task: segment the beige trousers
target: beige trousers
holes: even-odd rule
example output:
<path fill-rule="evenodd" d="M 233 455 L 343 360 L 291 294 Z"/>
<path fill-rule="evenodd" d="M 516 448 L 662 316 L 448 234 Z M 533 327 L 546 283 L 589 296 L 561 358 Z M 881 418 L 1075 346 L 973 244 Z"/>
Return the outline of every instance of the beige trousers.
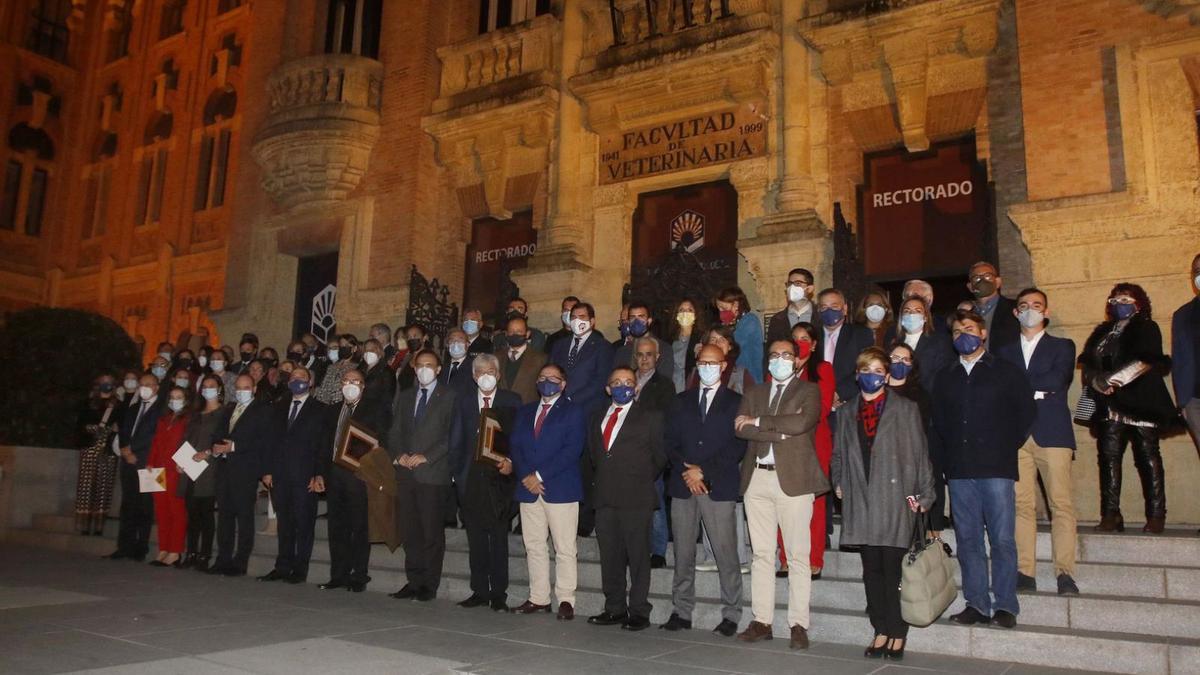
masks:
<path fill-rule="evenodd" d="M 530 584 L 530 601 L 537 605 L 550 605 L 550 566 L 547 536 L 551 537 L 555 548 L 555 568 L 556 576 L 554 593 L 559 603 L 566 602 L 574 606 L 577 583 L 577 535 L 579 504 L 575 502 L 557 504 L 545 502 L 540 496 L 535 503 L 520 503 L 522 536 L 526 552 Z"/>
<path fill-rule="evenodd" d="M 1019 479 L 1015 484 L 1015 539 L 1018 557 L 1018 571 L 1028 576 L 1036 576 L 1036 555 L 1037 527 L 1036 518 L 1037 480 L 1039 473 L 1046 491 L 1051 519 L 1052 554 L 1056 576 L 1063 573 L 1074 576 L 1076 567 L 1076 553 L 1077 523 L 1072 494 L 1072 450 L 1068 448 L 1043 448 L 1037 445 L 1031 437 L 1019 451 L 1018 461 Z"/>
<path fill-rule="evenodd" d="M 780 487 L 776 472 L 756 468 L 744 497 L 744 503 L 752 550 L 751 585 L 752 612 L 754 620 L 769 626 L 773 623 L 775 604 L 775 561 L 777 557 L 777 529 L 782 531 L 789 570 L 788 582 L 789 590 L 788 625 L 809 628 L 810 616 L 811 571 L 810 566 L 810 523 L 815 495 L 787 496 Z"/>

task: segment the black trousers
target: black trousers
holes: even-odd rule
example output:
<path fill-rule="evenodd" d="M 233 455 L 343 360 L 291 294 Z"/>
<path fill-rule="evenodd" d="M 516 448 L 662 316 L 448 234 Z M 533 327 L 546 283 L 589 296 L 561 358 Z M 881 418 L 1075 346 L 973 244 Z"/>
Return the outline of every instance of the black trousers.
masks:
<path fill-rule="evenodd" d="M 255 533 L 255 516 L 254 509 L 257 499 L 258 479 L 249 477 L 225 476 L 218 472 L 217 495 L 218 514 L 217 531 L 217 546 L 218 554 L 215 566 L 219 568 L 232 568 L 245 571 L 253 549 Z"/>
<path fill-rule="evenodd" d="M 929 512 L 929 526 L 932 531 L 940 532 L 946 529 L 948 520 L 945 514 L 946 502 L 947 486 L 945 481 L 941 474 L 935 475 L 935 500 L 933 505 Z"/>
<path fill-rule="evenodd" d="M 331 581 L 342 583 L 367 583 L 370 549 L 368 529 L 367 494 L 365 483 L 348 470 L 335 464 L 329 473 L 327 484 L 328 532 L 331 563 Z"/>
<path fill-rule="evenodd" d="M 508 571 L 508 532 L 507 521 L 493 523 L 489 526 L 480 526 L 472 523 L 467 511 L 466 531 L 469 548 L 470 584 L 473 593 L 490 600 L 506 601 L 509 580 Z"/>
<path fill-rule="evenodd" d="M 650 581 L 651 532 L 654 509 L 628 509 L 608 507 L 600 507 L 595 510 L 595 528 L 601 559 L 602 589 L 605 597 L 605 610 L 614 614 L 628 613 L 633 616 L 649 618 L 652 607 L 648 600 Z M 626 578 L 627 568 L 630 582 L 627 595 Z"/>
<path fill-rule="evenodd" d="M 433 485 L 418 483 L 408 474 L 399 481 L 397 498 L 398 516 L 404 520 L 405 571 L 408 582 L 413 588 L 426 588 L 437 592 L 442 574 L 445 549 L 445 511 L 448 497 L 446 493 L 452 491 L 451 485 Z"/>
<path fill-rule="evenodd" d="M 1101 515 L 1114 515 L 1120 513 L 1123 456 L 1127 445 L 1132 444 L 1134 464 L 1140 478 L 1144 500 L 1145 517 L 1150 518 L 1165 518 L 1166 508 L 1163 461 L 1160 451 L 1158 430 L 1154 428 L 1135 426 L 1112 420 L 1102 420 L 1099 425 L 1098 444 Z"/>
<path fill-rule="evenodd" d="M 308 483 L 311 478 L 278 477 L 272 489 L 271 495 L 277 516 L 278 550 L 274 570 L 288 576 L 306 579 L 313 546 L 318 502 L 317 494 L 308 490 Z"/>
<path fill-rule="evenodd" d="M 900 587 L 902 563 L 906 548 L 867 545 L 861 548 L 860 553 L 862 561 L 863 577 L 870 621 L 876 633 L 893 638 L 906 638 L 909 626 L 901 617 L 900 598 Z"/>
<path fill-rule="evenodd" d="M 215 530 L 215 497 L 197 497 L 188 495 L 186 499 L 187 517 L 187 552 L 207 559 L 211 557 Z"/>
<path fill-rule="evenodd" d="M 122 500 L 119 512 L 118 551 L 133 556 L 144 556 L 148 553 L 150 532 L 153 522 L 153 501 L 150 493 L 140 493 L 139 482 L 136 466 L 120 460 L 120 477 L 122 493 Z"/>

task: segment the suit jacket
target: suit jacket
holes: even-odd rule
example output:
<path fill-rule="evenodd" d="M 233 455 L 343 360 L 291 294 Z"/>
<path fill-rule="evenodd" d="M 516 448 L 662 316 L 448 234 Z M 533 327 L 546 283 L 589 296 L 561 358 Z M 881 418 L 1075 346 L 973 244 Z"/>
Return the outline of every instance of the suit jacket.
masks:
<path fill-rule="evenodd" d="M 452 363 L 448 355 L 444 357 L 441 371 L 438 376 L 439 385 L 449 385 L 461 394 L 475 388 L 472 369 L 475 353 L 469 352 L 451 377 Z"/>
<path fill-rule="evenodd" d="M 517 371 L 515 377 L 509 377 L 509 367 L 511 363 L 508 349 L 497 350 L 496 355 L 499 361 L 499 387 L 517 394 L 524 405 L 539 399 L 536 389 L 536 381 L 541 369 L 548 360 L 547 355 L 528 346 L 519 359 Z"/>
<path fill-rule="evenodd" d="M 1035 442 L 1042 447 L 1075 448 L 1075 439 L 1068 399 L 1068 391 L 1074 378 L 1076 353 L 1074 341 L 1043 333 L 1031 356 L 1028 368 L 1025 364 L 1020 339 L 1016 342 L 1004 345 L 996 349 L 996 355 L 1020 368 L 1025 374 L 1029 385 L 1034 392 L 1036 412 L 1031 430 Z M 1036 392 L 1043 392 L 1040 399 Z"/>
<path fill-rule="evenodd" d="M 236 404 L 226 404 L 220 425 L 219 440 L 227 439 L 233 442 L 233 451 L 214 460 L 218 470 L 218 482 L 234 481 L 238 484 L 252 483 L 272 469 L 269 465 L 274 444 L 283 432 L 275 406 L 256 400 L 248 404 L 232 430 L 230 424 Z"/>
<path fill-rule="evenodd" d="M 707 415 L 702 423 L 699 408 L 699 389 L 689 389 L 675 396 L 665 419 L 664 448 L 670 462 L 666 485 L 668 493 L 673 499 L 686 499 L 692 496 L 682 478 L 686 463 L 699 466 L 711 486 L 709 496 L 715 501 L 734 501 L 738 498 L 740 485 L 740 463 L 745 455 L 747 442 L 734 434 L 734 422 L 743 398 L 724 385 L 715 390 Z"/>
<path fill-rule="evenodd" d="M 648 409 L 664 413 L 669 408 L 676 394 L 671 376 L 655 371 L 637 395 L 637 402 Z"/>
<path fill-rule="evenodd" d="M 535 351 L 544 353 L 547 351 L 546 344 L 547 337 L 544 332 L 531 326 L 529 328 L 531 334 L 527 344 Z M 507 333 L 501 331 L 493 335 L 492 341 L 495 352 L 498 353 L 502 350 L 507 351 L 509 346 Z M 501 325 L 506 325 L 503 321 Z"/>
<path fill-rule="evenodd" d="M 495 349 L 493 341 L 489 338 L 478 335 L 474 340 L 469 342 L 468 347 L 468 356 L 481 353 L 493 353 Z"/>
<path fill-rule="evenodd" d="M 792 327 L 788 312 L 790 305 L 774 313 L 768 321 L 766 340 L 767 344 L 779 340 L 791 341 L 791 331 Z M 808 322 L 820 329 L 820 318 L 816 311 L 816 304 L 811 302 Z"/>
<path fill-rule="evenodd" d="M 573 335 L 569 329 L 564 327 L 546 336 L 544 351 L 548 355 L 552 353 L 554 348 L 557 343 L 563 340 L 569 340 Z"/>
<path fill-rule="evenodd" d="M 611 448 L 605 448 L 602 428 L 607 422 L 607 408 L 597 410 L 590 416 L 588 426 L 588 448 L 594 483 L 594 504 L 596 508 L 606 507 L 652 511 L 659 507 L 655 481 L 667 462 L 662 441 L 663 433 L 661 412 L 647 408 L 641 402 L 635 402 L 624 411 L 625 418 L 611 443 Z"/>
<path fill-rule="evenodd" d="M 1197 381 L 1197 360 L 1200 356 L 1196 352 L 1198 337 L 1200 330 L 1200 295 L 1180 307 L 1174 314 L 1172 320 L 1172 381 L 1177 406 L 1183 407 L 1200 392 L 1200 385 Z"/>
<path fill-rule="evenodd" d="M 549 360 L 560 366 L 567 374 L 567 396 L 582 409 L 584 415 L 601 404 L 605 397 L 604 390 L 613 365 L 612 347 L 599 330 L 593 330 L 591 334 L 581 345 L 573 368 L 567 367 L 570 350 L 573 344 L 574 337 L 557 341 Z"/>
<path fill-rule="evenodd" d="M 510 443 L 516 481 L 515 499 L 523 503 L 536 503 L 536 497 L 525 488 L 521 481 L 530 474 L 539 473 L 545 489 L 543 499 L 550 503 L 580 502 L 583 498 L 583 487 L 580 466 L 586 443 L 586 418 L 580 405 L 561 394 L 547 413 L 540 435 L 534 436 L 535 421 L 542 405 L 541 400 L 522 406 L 518 411 Z"/>
<path fill-rule="evenodd" d="M 136 468 L 145 468 L 150 455 L 151 445 L 156 431 L 159 418 L 166 411 L 167 395 L 161 391 L 153 404 L 149 405 L 135 429 L 134 426 L 141 404 L 140 398 L 135 405 L 129 408 L 124 422 L 119 428 L 119 447 L 129 447 L 136 458 Z"/>
<path fill-rule="evenodd" d="M 674 355 L 671 344 L 657 337 L 649 336 L 654 338 L 658 344 L 659 354 L 655 368 L 656 372 L 665 375 L 669 382 L 672 378 L 674 370 Z M 635 340 L 631 339 L 628 343 L 617 345 L 614 351 L 612 368 L 622 365 L 626 365 L 636 370 L 637 366 L 635 359 L 634 344 Z"/>
<path fill-rule="evenodd" d="M 1016 306 L 1016 301 L 1000 295 L 994 311 L 987 341 L 987 348 L 989 352 L 994 352 L 1004 346 L 1015 343 L 1020 337 L 1020 325 L 1014 313 Z"/>
<path fill-rule="evenodd" d="M 350 420 L 370 431 L 380 442 L 384 442 L 386 432 L 390 429 L 391 411 L 390 404 L 386 409 L 368 402 L 365 392 L 351 413 Z M 337 437 L 337 424 L 347 403 L 342 403 L 331 407 L 330 414 L 334 429 L 333 442 L 328 452 L 324 453 L 323 460 L 324 468 L 321 475 L 326 475 L 335 466 L 342 470 L 351 471 L 332 463 L 333 455 L 342 439 Z"/>
<path fill-rule="evenodd" d="M 402 454 L 420 454 L 425 456 L 427 462 L 411 470 L 400 467 L 396 471 L 410 471 L 416 482 L 431 485 L 451 485 L 450 434 L 456 399 L 459 394 L 459 389 L 439 383 L 430 395 L 421 419 L 414 419 L 415 407 L 420 388 L 414 387 L 397 393 L 392 413 L 392 422 L 385 446 L 394 460 Z"/>
<path fill-rule="evenodd" d="M 305 483 L 315 476 L 323 476 L 331 460 L 336 421 L 335 415 L 336 407 L 321 403 L 311 393 L 300 407 L 294 422 L 289 426 L 287 421 L 294 401 L 288 400 L 275 405 L 276 429 L 279 434 L 274 440 L 267 471 L 276 483 L 287 480 Z"/>
<path fill-rule="evenodd" d="M 378 437 L 388 431 L 390 427 L 392 405 L 395 398 L 397 384 L 393 372 L 381 361 L 364 374 L 364 389 L 353 418 L 372 429 Z"/>
<path fill-rule="evenodd" d="M 934 382 L 942 369 L 955 362 L 957 356 L 955 352 L 949 335 L 937 329 L 931 334 L 923 334 L 918 341 L 915 351 L 916 361 L 920 368 L 919 380 L 922 387 L 928 394 L 932 394 Z"/>
<path fill-rule="evenodd" d="M 742 463 L 741 493 L 745 494 L 755 468 L 759 450 L 773 444 L 776 470 L 781 488 L 789 497 L 810 494 L 819 495 L 829 491 L 829 482 L 817 457 L 815 445 L 815 430 L 821 415 L 820 388 L 815 384 L 794 376 L 786 386 L 773 416 L 770 411 L 770 397 L 777 384 L 773 379 L 753 387 L 743 396 L 738 414 L 758 419 L 758 425 L 745 425 L 735 435 L 749 441 Z"/>
<path fill-rule="evenodd" d="M 856 382 L 856 361 L 861 351 L 874 345 L 874 333 L 869 327 L 846 320 L 840 330 L 835 348 L 832 365 L 836 381 L 836 392 L 840 400 L 847 401 L 860 393 Z M 822 327 L 821 339 L 823 346 L 826 336 Z M 823 353 L 816 356 L 823 358 Z"/>
<path fill-rule="evenodd" d="M 514 480 L 513 475 L 504 476 L 491 464 L 474 461 L 480 418 L 479 398 L 477 393 L 457 397 L 451 430 L 451 466 L 459 492 L 465 520 L 473 526 L 489 527 L 506 521 L 511 510 Z M 517 410 L 521 405 L 521 399 L 512 391 L 496 389 L 490 406 L 499 416 L 502 432 L 507 435 L 511 435 Z"/>

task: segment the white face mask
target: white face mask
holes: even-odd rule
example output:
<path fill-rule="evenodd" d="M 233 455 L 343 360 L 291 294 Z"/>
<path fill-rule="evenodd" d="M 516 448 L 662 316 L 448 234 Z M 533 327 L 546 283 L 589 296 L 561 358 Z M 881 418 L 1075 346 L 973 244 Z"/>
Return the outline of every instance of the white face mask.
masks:
<path fill-rule="evenodd" d="M 497 378 L 489 373 L 485 373 L 478 377 L 477 382 L 480 390 L 484 392 L 490 392 L 494 391 L 497 385 Z"/>
<path fill-rule="evenodd" d="M 181 399 L 171 399 L 168 403 L 169 409 L 177 413 L 183 410 L 185 406 L 185 401 Z"/>
<path fill-rule="evenodd" d="M 335 363 L 339 360 L 340 356 L 338 348 L 332 348 L 327 351 L 327 357 L 331 363 Z"/>
<path fill-rule="evenodd" d="M 1042 312 L 1032 309 L 1025 309 L 1018 313 L 1018 319 L 1022 326 L 1028 328 L 1032 328 L 1042 326 L 1045 318 Z"/>
<path fill-rule="evenodd" d="M 219 395 L 219 390 L 216 388 L 205 388 L 200 391 L 204 399 L 209 401 L 217 399 Z"/>
<path fill-rule="evenodd" d="M 144 401 L 149 401 L 155 394 L 154 390 L 148 386 L 141 386 L 138 391 L 140 398 Z"/>
<path fill-rule="evenodd" d="M 361 395 L 363 388 L 356 384 L 349 383 L 342 386 L 342 390 L 343 398 L 347 401 L 352 403 L 357 401 Z"/>
<path fill-rule="evenodd" d="M 881 322 L 886 317 L 886 309 L 883 305 L 871 304 L 865 310 L 865 315 L 868 321 L 875 323 Z"/>
<path fill-rule="evenodd" d="M 423 366 L 416 369 L 415 373 L 418 381 L 423 386 L 427 386 L 435 380 L 436 374 L 433 368 L 427 366 Z"/>
<path fill-rule="evenodd" d="M 138 380 L 133 378 L 128 379 L 124 380 L 123 385 L 125 390 L 131 393 L 138 388 Z"/>
<path fill-rule="evenodd" d="M 790 303 L 798 303 L 806 299 L 807 289 L 802 286 L 795 286 L 789 284 L 787 288 L 787 298 Z"/>
<path fill-rule="evenodd" d="M 1193 281 L 1195 285 L 1199 290 L 1200 288 L 1200 275 L 1196 275 L 1193 279 Z"/>
<path fill-rule="evenodd" d="M 699 379 L 702 384 L 707 387 L 711 387 L 720 381 L 721 373 L 720 365 L 707 364 L 705 365 L 698 365 L 696 368 Z"/>
<path fill-rule="evenodd" d="M 175 385 L 185 389 L 189 387 L 190 383 L 188 379 L 184 378 L 176 378 L 174 381 Z"/>
<path fill-rule="evenodd" d="M 568 310 L 562 312 L 561 317 L 562 322 L 565 326 L 569 326 L 571 321 L 571 312 Z"/>
<path fill-rule="evenodd" d="M 466 344 L 459 341 L 448 342 L 448 350 L 449 354 L 453 360 L 458 360 L 464 358 L 467 352 L 467 348 Z"/>
<path fill-rule="evenodd" d="M 795 367 L 793 361 L 789 361 L 781 358 L 777 358 L 769 360 L 769 370 L 773 378 L 777 381 L 781 382 L 786 380 L 794 374 Z"/>
<path fill-rule="evenodd" d="M 235 393 L 235 398 L 239 404 L 246 405 L 250 403 L 253 399 L 253 392 L 250 390 L 237 390 Z"/>
<path fill-rule="evenodd" d="M 220 373 L 224 371 L 225 367 L 225 362 L 220 360 L 214 360 L 211 364 L 212 371 L 216 373 Z"/>
<path fill-rule="evenodd" d="M 365 352 L 363 356 L 364 361 L 368 367 L 373 367 L 379 360 L 379 355 L 373 352 Z"/>
<path fill-rule="evenodd" d="M 571 328 L 573 333 L 577 336 L 581 336 L 591 329 L 591 323 L 589 320 L 581 319 L 573 319 L 571 322 Z"/>

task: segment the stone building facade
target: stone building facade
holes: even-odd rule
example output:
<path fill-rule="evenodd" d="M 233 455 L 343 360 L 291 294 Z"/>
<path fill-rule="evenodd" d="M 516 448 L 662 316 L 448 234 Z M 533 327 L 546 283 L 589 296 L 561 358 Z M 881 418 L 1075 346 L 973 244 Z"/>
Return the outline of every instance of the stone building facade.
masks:
<path fill-rule="evenodd" d="M 409 307 L 411 270 L 443 282 L 458 305 L 481 302 L 463 289 L 521 290 L 536 325 L 554 330 L 560 297 L 573 292 L 597 305 L 601 328 L 612 329 L 623 295 L 675 281 L 640 242 L 702 250 L 704 241 L 729 241 L 727 252 L 699 260 L 745 289 L 755 309 L 780 310 L 786 271 L 799 265 L 815 271 L 819 285 L 880 283 L 890 290 L 908 276 L 937 277 L 950 289 L 978 256 L 998 259 L 1008 293 L 1035 283 L 1050 293 L 1054 332 L 1083 343 L 1113 282 L 1130 279 L 1147 288 L 1169 340 L 1168 312 L 1193 296 L 1185 271 L 1200 246 L 1200 6 L 1189 0 L 252 0 L 5 0 L 0 3 L 5 182 L 0 209 L 0 309 L 40 304 L 86 308 L 109 315 L 150 344 L 188 330 L 228 342 L 247 329 L 278 347 L 310 318 L 296 288 L 335 287 L 337 328 L 363 334 L 371 322 L 402 323 Z M 1186 438 L 1165 443 L 1171 522 L 1200 522 L 1200 465 Z M 1083 517 L 1096 518 L 1094 444 L 1081 429 L 1076 478 Z M 903 182 L 927 174 L 971 190 L 972 199 L 942 203 L 932 184 Z M 1137 511 L 1136 481 L 1127 480 L 1127 510 Z"/>

